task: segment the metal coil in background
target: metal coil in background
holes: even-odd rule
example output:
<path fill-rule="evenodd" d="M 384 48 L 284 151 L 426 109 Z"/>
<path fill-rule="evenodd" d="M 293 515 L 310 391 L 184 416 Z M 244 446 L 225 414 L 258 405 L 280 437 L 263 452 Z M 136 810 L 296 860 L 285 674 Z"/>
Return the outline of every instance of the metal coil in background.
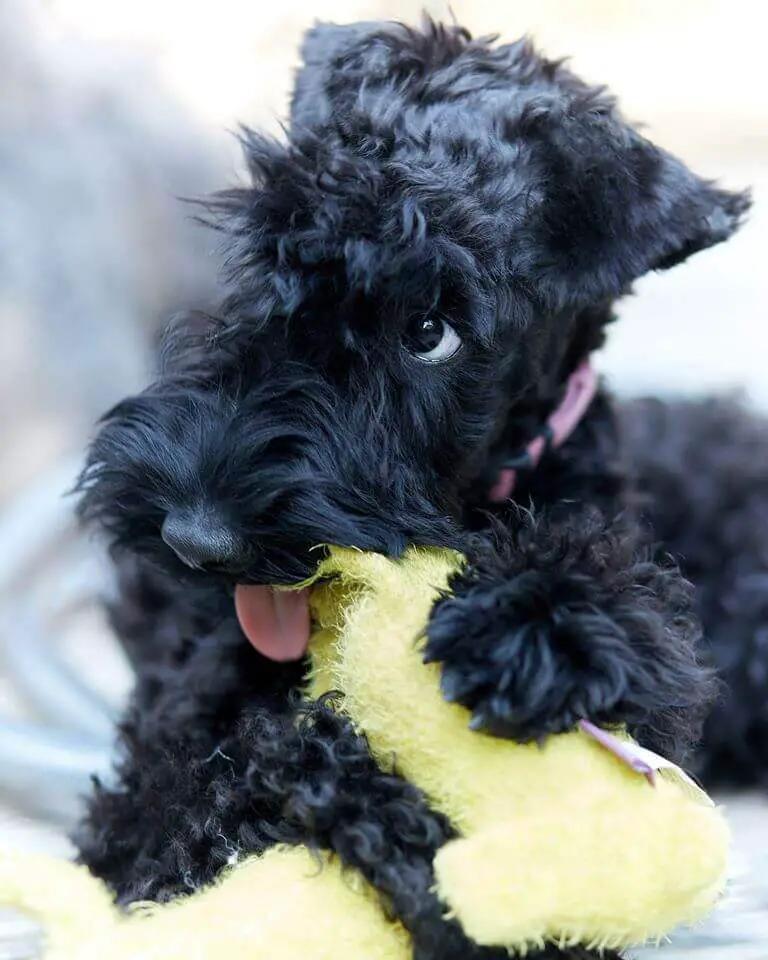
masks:
<path fill-rule="evenodd" d="M 17 708 L 0 714 L 0 844 L 67 856 L 66 834 L 82 813 L 83 795 L 90 789 L 92 775 L 110 778 L 114 716 L 120 707 L 86 681 L 67 660 L 58 641 L 64 624 L 81 609 L 98 602 L 109 588 L 108 565 L 97 563 L 97 550 L 86 545 L 74 530 L 72 500 L 65 496 L 76 478 L 79 464 L 69 461 L 50 473 L 4 509 L 0 517 L 0 671 L 8 689 L 8 706 Z M 41 955 L 42 932 L 33 921 L 11 910 L 0 909 L 0 959 L 23 960 Z"/>
<path fill-rule="evenodd" d="M 24 718 L 0 718 L 0 792 L 25 815 L 41 816 L 67 828 L 77 818 L 93 775 L 108 778 L 111 770 L 112 728 L 118 705 L 108 701 L 102 692 L 90 686 L 66 660 L 57 642 L 64 624 L 80 606 L 97 603 L 109 588 L 108 565 L 96 562 L 97 548 L 87 549 L 74 528 L 72 499 L 65 495 L 73 486 L 79 464 L 69 461 L 47 475 L 6 508 L 0 518 L 0 670 L 8 680 L 14 698 L 20 702 Z"/>

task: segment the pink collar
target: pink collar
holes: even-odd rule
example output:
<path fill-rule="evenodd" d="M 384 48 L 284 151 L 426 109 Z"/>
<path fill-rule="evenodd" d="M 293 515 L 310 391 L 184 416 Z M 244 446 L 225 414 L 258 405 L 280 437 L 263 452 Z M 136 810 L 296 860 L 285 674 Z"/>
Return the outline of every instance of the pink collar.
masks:
<path fill-rule="evenodd" d="M 591 366 L 588 360 L 584 360 L 569 376 L 562 401 L 549 417 L 543 429 L 525 448 L 521 456 L 515 459 L 514 466 L 506 466 L 499 471 L 498 479 L 489 492 L 489 499 L 494 503 L 502 502 L 510 498 L 517 482 L 517 474 L 520 469 L 530 470 L 535 468 L 548 448 L 558 447 L 573 433 L 595 396 L 598 386 L 598 376 Z"/>

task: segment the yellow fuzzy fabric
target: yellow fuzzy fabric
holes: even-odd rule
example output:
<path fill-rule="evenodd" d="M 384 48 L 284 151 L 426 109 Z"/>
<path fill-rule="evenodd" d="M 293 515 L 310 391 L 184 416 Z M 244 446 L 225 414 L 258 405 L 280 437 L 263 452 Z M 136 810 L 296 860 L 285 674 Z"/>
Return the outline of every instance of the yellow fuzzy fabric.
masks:
<path fill-rule="evenodd" d="M 316 627 L 311 643 L 312 669 L 308 684 L 311 695 L 342 689 L 345 710 L 366 734 L 382 767 L 396 765 L 455 825 L 461 837 L 443 847 L 435 859 L 438 893 L 473 941 L 523 951 L 546 942 L 621 947 L 663 935 L 677 925 L 699 919 L 714 906 L 724 882 L 728 837 L 724 819 L 708 798 L 672 775 L 652 785 L 581 731 L 551 738 L 544 748 L 521 746 L 469 731 L 467 711 L 441 698 L 438 666 L 422 664 L 417 641 L 434 600 L 463 559 L 450 551 L 412 550 L 399 562 L 352 550 L 332 549 L 313 579 L 312 604 Z M 374 894 L 354 871 L 343 872 L 336 858 L 299 848 L 276 847 L 227 870 L 215 885 L 174 903 L 136 907 L 128 915 L 117 912 L 105 887 L 80 867 L 40 857 L 0 854 L 0 902 L 36 915 L 47 929 L 49 960 L 215 960 L 222 955 L 237 960 L 409 960 L 412 951 L 404 929 L 386 919 Z"/>
<path fill-rule="evenodd" d="M 411 550 L 401 562 L 348 549 L 333 549 L 313 580 L 312 606 L 317 625 L 311 646 L 313 665 L 308 688 L 313 697 L 332 689 L 344 691 L 344 709 L 367 735 L 380 764 L 391 765 L 424 790 L 434 805 L 449 817 L 462 836 L 441 849 L 435 863 L 439 894 L 473 941 L 523 950 L 547 942 L 618 948 L 660 937 L 679 924 L 695 922 L 711 910 L 723 888 L 729 840 L 725 820 L 709 799 L 674 776 L 661 776 L 654 787 L 585 734 L 575 732 L 551 738 L 543 749 L 535 745 L 522 746 L 469 731 L 467 710 L 444 701 L 439 692 L 439 666 L 422 664 L 417 642 L 436 596 L 463 561 L 451 551 Z"/>
<path fill-rule="evenodd" d="M 81 867 L 38 856 L 0 855 L 0 900 L 38 918 L 48 933 L 47 960 L 217 960 L 223 956 L 235 960 L 410 960 L 411 950 L 405 931 L 385 918 L 374 896 L 355 873 L 342 871 L 337 861 L 327 856 L 319 858 L 302 848 L 273 847 L 260 858 L 251 858 L 227 870 L 219 882 L 191 896 L 165 904 L 140 905 L 123 915 L 114 907 L 105 886 Z"/>

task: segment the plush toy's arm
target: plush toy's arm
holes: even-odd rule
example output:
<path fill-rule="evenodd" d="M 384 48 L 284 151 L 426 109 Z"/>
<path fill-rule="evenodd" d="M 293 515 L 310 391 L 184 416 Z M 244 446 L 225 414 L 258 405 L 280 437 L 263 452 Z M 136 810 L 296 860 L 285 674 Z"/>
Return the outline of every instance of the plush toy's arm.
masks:
<path fill-rule="evenodd" d="M 594 513 L 582 513 L 566 523 L 554 524 L 522 513 L 513 529 L 499 528 L 470 546 L 468 567 L 451 582 L 452 594 L 436 602 L 427 629 L 425 659 L 441 663 L 444 696 L 471 709 L 473 726 L 517 741 L 531 741 L 572 728 L 583 718 L 601 725 L 628 724 L 649 746 L 675 756 L 696 736 L 699 720 L 712 692 L 712 679 L 697 661 L 698 623 L 692 611 L 691 587 L 674 566 L 656 563 L 637 549 L 637 539 L 626 524 L 605 525 Z"/>

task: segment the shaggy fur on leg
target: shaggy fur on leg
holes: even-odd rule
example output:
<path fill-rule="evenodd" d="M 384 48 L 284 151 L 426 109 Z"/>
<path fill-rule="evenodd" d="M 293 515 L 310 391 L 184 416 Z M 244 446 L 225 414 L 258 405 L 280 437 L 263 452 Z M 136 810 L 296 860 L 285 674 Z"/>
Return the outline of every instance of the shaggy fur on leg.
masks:
<path fill-rule="evenodd" d="M 124 730 L 119 784 L 97 790 L 79 840 L 82 859 L 111 884 L 121 901 L 172 896 L 208 881 L 229 858 L 282 841 L 330 849 L 362 871 L 413 935 L 418 960 L 502 957 L 469 945 L 432 895 L 431 859 L 453 830 L 408 782 L 379 770 L 363 741 L 328 702 L 297 707 L 303 664 L 268 662 L 248 643 L 235 617 L 233 593 L 239 584 L 295 584 L 316 569 L 319 542 L 400 555 L 409 544 L 450 546 L 468 553 L 470 566 L 435 609 L 427 630 L 429 654 L 443 665 L 443 687 L 485 731 L 523 741 L 571 728 L 580 719 L 629 723 L 642 741 L 681 757 L 696 739 L 712 685 L 700 658 L 693 602 L 706 614 L 711 600 L 693 600 L 689 583 L 633 521 L 635 474 L 651 489 L 657 475 L 625 439 L 611 396 L 602 388 L 571 438 L 518 480 L 514 503 L 488 502 L 499 469 L 526 445 L 560 401 L 570 373 L 602 343 L 618 297 L 648 270 L 665 269 L 733 234 L 749 201 L 702 179 L 625 123 L 612 97 L 537 54 L 527 41 L 499 45 L 429 22 L 420 31 L 395 24 L 320 25 L 307 35 L 285 143 L 243 133 L 250 183 L 216 197 L 207 208 L 228 245 L 225 287 L 217 316 L 192 316 L 170 331 L 156 381 L 106 414 L 82 478 L 82 516 L 108 536 L 123 588 L 112 617 L 138 671 L 138 687 Z M 537 959 L 592 960 L 594 951 L 552 947 Z"/>
<path fill-rule="evenodd" d="M 452 594 L 436 604 L 427 631 L 426 658 L 443 664 L 442 685 L 445 697 L 473 710 L 471 726 L 524 742 L 572 729 L 581 719 L 590 718 L 602 726 L 627 725 L 650 747 L 672 753 L 685 745 L 684 724 L 690 723 L 689 740 L 697 736 L 702 704 L 708 703 L 708 675 L 697 666 L 696 649 L 701 630 L 693 611 L 692 589 L 673 564 L 656 564 L 639 544 L 630 525 L 619 523 L 610 528 L 590 511 L 550 527 L 521 512 L 520 523 L 510 529 L 498 528 L 494 539 L 479 539 L 477 552 L 470 552 L 470 564 L 451 584 Z M 653 716 L 652 729 L 643 725 Z"/>

